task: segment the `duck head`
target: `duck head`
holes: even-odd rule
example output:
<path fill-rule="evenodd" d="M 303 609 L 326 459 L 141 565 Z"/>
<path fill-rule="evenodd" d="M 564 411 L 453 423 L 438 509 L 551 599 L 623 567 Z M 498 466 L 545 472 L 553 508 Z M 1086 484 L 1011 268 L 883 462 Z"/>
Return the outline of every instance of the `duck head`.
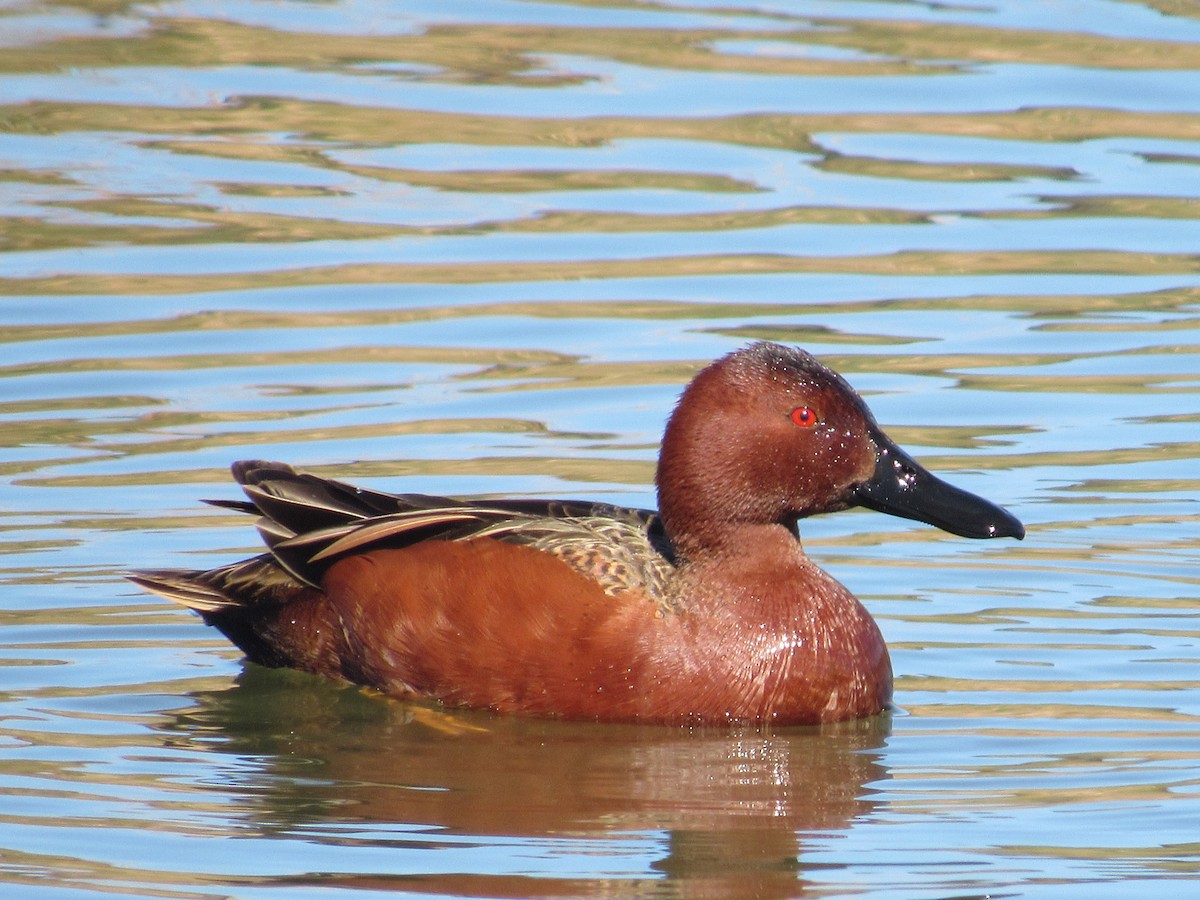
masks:
<path fill-rule="evenodd" d="M 682 560 L 746 539 L 744 526 L 783 525 L 794 533 L 800 517 L 859 506 L 927 523 L 957 535 L 975 538 L 1024 537 L 1024 525 L 1006 510 L 976 495 L 950 485 L 928 472 L 884 433 L 861 398 L 842 377 L 805 351 L 764 341 L 729 354 L 703 369 L 685 390 L 666 428 L 656 479 L 663 522 Z"/>

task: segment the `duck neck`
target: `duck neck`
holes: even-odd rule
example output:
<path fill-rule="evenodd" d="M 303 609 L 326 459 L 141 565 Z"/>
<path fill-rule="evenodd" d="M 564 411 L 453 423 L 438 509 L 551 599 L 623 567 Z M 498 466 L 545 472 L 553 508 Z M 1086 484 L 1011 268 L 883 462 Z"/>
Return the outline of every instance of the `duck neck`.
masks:
<path fill-rule="evenodd" d="M 704 528 L 672 528 L 668 517 L 663 517 L 679 563 L 685 565 L 702 561 L 723 564 L 740 564 L 747 560 L 770 558 L 776 566 L 803 553 L 795 525 L 782 522 L 727 522 L 717 523 L 709 520 Z"/>

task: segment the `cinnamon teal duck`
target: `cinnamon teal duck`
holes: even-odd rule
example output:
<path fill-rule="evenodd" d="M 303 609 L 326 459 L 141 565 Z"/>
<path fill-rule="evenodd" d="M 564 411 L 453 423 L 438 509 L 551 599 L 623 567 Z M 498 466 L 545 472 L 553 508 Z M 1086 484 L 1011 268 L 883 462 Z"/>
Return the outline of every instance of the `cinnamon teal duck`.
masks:
<path fill-rule="evenodd" d="M 719 359 L 695 375 L 668 421 L 657 468 L 658 513 L 584 501 L 468 500 L 367 490 L 262 460 L 237 462 L 232 473 L 249 500 L 211 502 L 254 515 L 268 552 L 208 571 L 147 569 L 128 576 L 141 586 L 190 608 L 226 635 L 255 664 L 290 667 L 375 688 L 385 694 L 495 711 L 591 720 L 666 723 L 764 722 L 810 724 L 870 716 L 889 707 L 893 675 L 886 645 L 874 620 L 853 594 L 805 556 L 797 525 L 804 517 L 859 506 L 919 521 L 970 538 L 1024 537 L 1024 527 L 1010 512 L 931 475 L 883 433 L 860 396 L 840 376 L 804 350 L 760 342 Z"/>

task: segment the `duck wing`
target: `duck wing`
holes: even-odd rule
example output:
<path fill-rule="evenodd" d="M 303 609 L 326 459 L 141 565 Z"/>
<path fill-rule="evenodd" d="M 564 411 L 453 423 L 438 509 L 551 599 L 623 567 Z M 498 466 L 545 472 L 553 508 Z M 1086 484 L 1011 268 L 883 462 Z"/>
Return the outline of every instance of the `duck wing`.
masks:
<path fill-rule="evenodd" d="M 258 603 L 277 600 L 305 586 L 319 589 L 326 569 L 347 555 L 387 548 L 403 548 L 427 540 L 491 539 L 529 546 L 555 556 L 598 583 L 611 595 L 638 589 L 668 608 L 668 582 L 674 571 L 674 551 L 656 512 L 588 502 L 532 499 L 468 500 L 420 494 L 397 494 L 375 491 L 299 471 L 284 463 L 252 460 L 236 462 L 231 471 L 247 495 L 248 501 L 205 501 L 213 505 L 258 516 L 257 527 L 270 553 L 204 573 L 175 570 L 148 570 L 129 574 L 135 583 L 202 612 L 228 606 L 230 601 Z"/>

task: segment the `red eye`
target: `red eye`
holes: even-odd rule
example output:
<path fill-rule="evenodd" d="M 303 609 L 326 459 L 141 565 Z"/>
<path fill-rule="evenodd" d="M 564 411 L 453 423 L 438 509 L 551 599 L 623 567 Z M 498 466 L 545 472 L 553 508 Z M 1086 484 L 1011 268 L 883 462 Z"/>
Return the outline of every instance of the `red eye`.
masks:
<path fill-rule="evenodd" d="M 819 419 L 818 415 L 812 408 L 805 406 L 801 406 L 792 410 L 789 416 L 791 421 L 796 425 L 803 428 L 808 428 L 816 425 Z"/>

